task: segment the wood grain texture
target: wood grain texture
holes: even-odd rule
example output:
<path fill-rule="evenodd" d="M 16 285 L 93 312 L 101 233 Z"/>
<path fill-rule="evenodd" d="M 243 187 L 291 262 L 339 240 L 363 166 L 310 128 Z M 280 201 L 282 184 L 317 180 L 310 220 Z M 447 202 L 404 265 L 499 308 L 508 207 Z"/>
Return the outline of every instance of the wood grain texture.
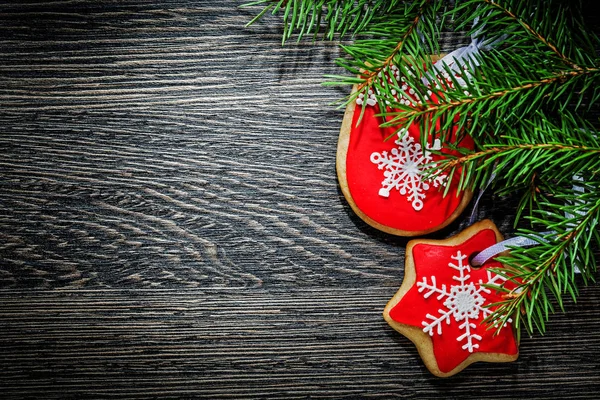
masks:
<path fill-rule="evenodd" d="M 335 171 L 336 144 L 343 113 L 328 104 L 346 90 L 321 87 L 322 75 L 342 73 L 332 62 L 340 53 L 335 44 L 322 42 L 280 45 L 281 29 L 275 17 L 245 29 L 257 9 L 239 9 L 236 1 L 66 1 L 0 2 L 0 392 L 3 398 L 337 398 L 510 398 L 597 398 L 600 348 L 599 286 L 583 288 L 578 305 L 568 304 L 568 314 L 552 317 L 547 336 L 523 339 L 519 361 L 505 365 L 479 364 L 448 380 L 436 379 L 425 370 L 413 346 L 384 323 L 381 312 L 402 281 L 405 240 L 379 233 L 354 216 L 338 188 Z M 511 201 L 486 195 L 477 216 L 493 219 L 504 234 L 511 234 Z M 467 226 L 466 218 L 462 218 L 432 237 L 446 237 Z M 449 51 L 465 38 L 448 36 L 444 44 Z"/>

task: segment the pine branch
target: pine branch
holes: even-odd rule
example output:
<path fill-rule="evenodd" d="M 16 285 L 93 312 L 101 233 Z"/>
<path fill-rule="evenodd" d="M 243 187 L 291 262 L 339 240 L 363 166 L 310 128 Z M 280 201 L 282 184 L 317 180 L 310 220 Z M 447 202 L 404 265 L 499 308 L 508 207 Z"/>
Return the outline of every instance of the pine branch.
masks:
<path fill-rule="evenodd" d="M 491 145 L 482 150 L 459 157 L 440 160 L 435 167 L 437 173 L 444 173 L 451 175 L 460 170 L 464 177 L 461 181 L 460 190 L 485 185 L 489 175 L 481 175 L 482 172 L 492 171 L 497 175 L 502 176 L 502 185 L 508 190 L 522 187 L 540 177 L 548 181 L 560 182 L 566 180 L 571 180 L 573 176 L 579 173 L 593 174 L 600 173 L 600 147 L 577 145 L 571 145 L 563 143 L 526 143 L 514 145 Z"/>
<path fill-rule="evenodd" d="M 574 197 L 571 189 L 567 188 L 553 203 L 545 203 L 546 210 L 540 218 L 534 218 L 535 222 L 550 232 L 541 239 L 530 231 L 522 231 L 521 234 L 539 240 L 539 245 L 531 249 L 517 248 L 512 250 L 510 256 L 497 258 L 504 267 L 495 271 L 517 285 L 516 289 L 508 290 L 503 286 L 494 286 L 493 289 L 503 292 L 505 300 L 489 306 L 495 309 L 486 321 L 494 326 L 501 326 L 514 316 L 517 332 L 522 323 L 530 334 L 536 327 L 542 334 L 545 330 L 545 323 L 554 309 L 547 293 L 548 290 L 564 312 L 563 294 L 569 294 L 574 301 L 578 293 L 574 270 L 578 267 L 585 282 L 593 279 L 598 266 L 592 249 L 600 244 L 600 237 L 597 230 L 600 217 L 600 199 L 597 192 L 590 194 L 584 199 Z M 595 186 L 589 189 L 598 190 L 597 181 Z"/>
<path fill-rule="evenodd" d="M 469 35 L 475 34 L 489 43 L 501 41 L 504 48 L 509 48 L 512 52 L 519 51 L 524 54 L 545 52 L 565 66 L 576 69 L 577 66 L 589 65 L 589 61 L 593 60 L 598 43 L 598 38 L 584 28 L 580 2 L 576 1 L 565 2 L 560 0 L 465 0 L 458 3 L 457 7 L 453 11 L 452 16 L 457 22 L 457 29 L 470 29 Z M 474 23 L 479 19 L 480 23 Z"/>
<path fill-rule="evenodd" d="M 390 104 L 384 93 L 393 93 L 395 88 L 403 86 L 395 73 L 411 60 L 418 60 L 427 59 L 428 65 L 432 65 L 428 54 L 439 52 L 437 41 L 440 35 L 440 30 L 444 25 L 444 19 L 436 18 L 445 7 L 444 2 L 427 0 L 421 0 L 404 4 L 392 10 L 385 16 L 374 18 L 370 28 L 361 33 L 351 45 L 340 45 L 348 57 L 336 60 L 337 64 L 347 70 L 352 76 L 329 76 L 333 81 L 328 82 L 329 85 L 352 84 L 357 84 L 357 90 L 350 96 L 344 100 L 343 106 L 355 100 L 359 96 L 375 96 L 380 109 L 384 109 Z"/>
<path fill-rule="evenodd" d="M 432 1 L 426 0 L 420 4 L 416 15 L 411 23 L 402 35 L 397 44 L 391 52 L 382 63 L 367 70 L 364 74 L 362 78 L 364 81 L 358 85 L 357 91 L 361 92 L 367 87 L 372 86 L 374 79 L 383 72 L 390 68 L 398 54 L 402 54 L 402 51 L 407 39 L 416 29 L 423 16 L 425 8 Z"/>
<path fill-rule="evenodd" d="M 513 135 L 500 138 L 505 144 L 488 145 L 484 149 L 443 161 L 435 166 L 454 172 L 461 168 L 461 185 L 467 187 L 472 184 L 484 186 L 492 173 L 496 174 L 495 186 L 500 186 L 504 192 L 524 190 L 523 197 L 515 222 L 517 224 L 525 206 L 531 209 L 526 217 L 532 228 L 528 230 L 521 228 L 517 234 L 538 241 L 538 246 L 531 248 L 515 248 L 508 256 L 497 258 L 504 266 L 496 271 L 517 285 L 517 289 L 508 292 L 502 285 L 493 288 L 504 293 L 505 300 L 492 306 L 497 308 L 487 321 L 494 326 L 501 326 L 512 317 L 517 327 L 523 324 L 530 334 L 535 327 L 543 334 L 548 317 L 554 310 L 548 292 L 563 310 L 563 295 L 568 293 L 574 301 L 578 293 L 574 270 L 580 268 L 584 282 L 593 280 L 597 264 L 595 252 L 600 246 L 600 235 L 597 228 L 600 218 L 600 153 L 599 132 L 588 127 L 581 129 L 577 118 L 564 121 L 561 127 L 539 121 L 544 117 L 538 114 L 538 121 L 533 122 L 531 129 L 512 130 Z"/>
<path fill-rule="evenodd" d="M 500 79 L 494 78 L 472 82 L 466 88 L 458 86 L 458 82 L 454 83 L 454 88 L 440 88 L 445 82 L 438 81 L 440 89 L 435 90 L 435 100 L 427 102 L 415 102 L 408 107 L 395 101 L 392 93 L 384 88 L 378 88 L 380 94 L 394 111 L 380 113 L 387 119 L 383 127 L 400 126 L 415 124 L 421 127 L 421 136 L 430 136 L 432 126 L 439 125 L 435 133 L 443 140 L 450 138 L 455 130 L 464 133 L 468 133 L 480 144 L 488 140 L 490 133 L 501 131 L 501 124 L 510 121 L 517 123 L 528 119 L 534 110 L 547 109 L 560 109 L 573 102 L 574 96 L 582 94 L 582 86 L 591 86 L 586 91 L 597 91 L 589 82 L 598 82 L 600 78 L 600 68 L 581 68 L 577 70 L 565 70 L 554 72 L 546 71 L 541 77 L 528 76 L 526 72 L 509 74 L 505 73 Z M 507 61 L 508 56 L 490 60 L 481 57 L 479 71 L 472 73 L 488 76 L 498 75 L 498 64 L 502 60 Z M 429 89 L 417 80 L 413 79 L 410 84 L 417 87 L 417 92 L 423 92 Z M 397 86 L 390 89 L 400 90 Z M 576 109 L 582 104 L 576 104 Z"/>
<path fill-rule="evenodd" d="M 421 117 L 433 113 L 445 113 L 449 111 L 453 108 L 458 108 L 478 102 L 492 100 L 505 97 L 515 93 L 534 89 L 540 86 L 559 83 L 564 84 L 567 79 L 580 76 L 586 74 L 592 74 L 600 76 L 600 68 L 585 69 L 579 68 L 575 71 L 565 71 L 551 77 L 539 79 L 538 81 L 526 83 L 496 91 L 492 93 L 475 96 L 467 95 L 463 98 L 446 102 L 440 101 L 436 103 L 416 106 L 414 109 L 407 112 L 401 112 L 391 113 L 388 115 L 398 115 L 395 119 L 385 125 L 388 126 L 400 119 L 404 123 L 415 117 Z M 438 94 L 438 99 L 443 99 L 448 92 L 440 92 Z"/>
<path fill-rule="evenodd" d="M 355 42 L 341 46 L 347 55 L 337 61 L 351 76 L 333 76 L 331 84 L 358 84 L 358 90 L 344 100 L 345 105 L 361 96 L 363 111 L 367 103 L 377 107 L 384 126 L 401 128 L 414 123 L 420 127 L 422 144 L 437 137 L 462 152 L 461 156 L 447 159 L 431 166 L 430 175 L 439 170 L 460 174 L 460 189 L 482 187 L 495 175 L 492 186 L 497 193 L 518 193 L 522 197 L 516 212 L 517 234 L 537 238 L 539 245 L 532 248 L 513 249 L 509 255 L 501 258 L 504 267 L 496 271 L 517 284 L 518 290 L 508 291 L 503 286 L 497 287 L 506 296 L 489 319 L 501 323 L 514 315 L 517 328 L 523 324 L 530 333 L 536 328 L 542 333 L 556 303 L 562 310 L 565 293 L 575 300 L 577 293 L 575 265 L 581 270 L 584 283 L 593 280 L 597 262 L 596 250 L 600 247 L 598 224 L 600 214 L 600 132 L 585 113 L 597 116 L 600 97 L 600 60 L 596 52 L 600 45 L 598 37 L 584 28 L 579 2 L 555 0 L 435 0 L 259 0 L 253 4 L 265 5 L 261 15 L 269 11 L 283 15 L 284 42 L 296 31 L 299 39 L 309 33 L 317 34 L 324 24 L 328 40 L 352 32 Z M 439 53 L 438 39 L 447 19 L 452 21 L 456 30 L 466 30 L 492 47 L 460 62 L 459 73 L 447 66 L 437 75 L 431 77 L 432 63 L 428 55 Z M 454 145 L 466 133 L 476 142 L 476 151 L 469 152 Z"/>
<path fill-rule="evenodd" d="M 341 37 L 349 33 L 355 35 L 368 27 L 374 17 L 386 14 L 403 2 L 399 0 L 259 0 L 242 5 L 242 7 L 259 6 L 265 6 L 247 25 L 254 23 L 269 11 L 273 14 L 282 14 L 284 32 L 282 36 L 283 43 L 290 39 L 295 32 L 300 41 L 304 36 L 312 34 L 316 37 L 324 26 L 325 30 L 324 35 L 326 39 L 333 40 L 337 34 Z"/>
<path fill-rule="evenodd" d="M 526 21 L 518 16 L 507 7 L 501 4 L 497 1 L 489 0 L 483 0 L 484 3 L 492 7 L 496 8 L 500 10 L 509 17 L 515 20 L 520 25 L 532 36 L 541 42 L 545 46 L 546 46 L 562 60 L 565 64 L 574 69 L 578 70 L 581 68 L 571 60 L 563 53 L 543 35 L 538 31 L 532 28 L 532 26 Z"/>

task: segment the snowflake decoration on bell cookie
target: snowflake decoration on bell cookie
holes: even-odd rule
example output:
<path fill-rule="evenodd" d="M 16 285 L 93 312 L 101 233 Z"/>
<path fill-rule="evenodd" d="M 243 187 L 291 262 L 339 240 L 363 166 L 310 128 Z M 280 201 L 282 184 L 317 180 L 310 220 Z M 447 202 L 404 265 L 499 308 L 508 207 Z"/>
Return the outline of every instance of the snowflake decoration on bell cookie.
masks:
<path fill-rule="evenodd" d="M 432 186 L 436 188 L 441 186 L 445 186 L 447 181 L 447 174 L 437 172 L 430 180 L 423 177 L 425 165 L 432 162 L 431 150 L 441 150 L 441 143 L 439 139 L 435 139 L 433 146 L 427 145 L 426 150 L 422 151 L 421 145 L 415 142 L 413 137 L 408 134 L 408 130 L 404 128 L 398 132 L 398 139 L 394 142 L 399 146 L 389 151 L 373 152 L 370 157 L 371 162 L 377 165 L 380 170 L 384 170 L 384 179 L 379 190 L 379 195 L 386 198 L 390 196 L 390 192 L 395 189 L 411 203 L 414 210 L 419 212 L 423 207 L 423 201 L 426 197 L 426 193 Z"/>
<path fill-rule="evenodd" d="M 425 277 L 417 283 L 418 291 L 426 299 L 433 294 L 437 294 L 437 300 L 445 299 L 443 304 L 446 309 L 438 309 L 438 316 L 427 313 L 423 322 L 423 331 L 431 336 L 435 334 L 442 335 L 443 322 L 449 325 L 452 321 L 457 324 L 463 334 L 455 339 L 459 342 L 465 342 L 461 347 L 471 353 L 480 346 L 474 341 L 480 341 L 483 337 L 475 333 L 477 326 L 473 321 L 477 321 L 480 313 L 484 318 L 492 313 L 489 309 L 483 307 L 486 301 L 481 293 L 491 294 L 490 290 L 483 286 L 484 282 L 480 279 L 477 283 L 472 282 L 469 274 L 471 270 L 469 264 L 465 261 L 468 257 L 459 251 L 451 258 L 458 263 L 448 262 L 448 267 L 458 271 L 458 276 L 454 275 L 453 279 L 457 281 L 458 285 L 452 285 L 448 291 L 445 283 L 438 287 L 435 276 L 431 276 L 431 284 Z M 487 279 L 486 284 L 490 285 L 494 284 L 498 285 L 507 279 L 501 276 L 487 271 Z"/>

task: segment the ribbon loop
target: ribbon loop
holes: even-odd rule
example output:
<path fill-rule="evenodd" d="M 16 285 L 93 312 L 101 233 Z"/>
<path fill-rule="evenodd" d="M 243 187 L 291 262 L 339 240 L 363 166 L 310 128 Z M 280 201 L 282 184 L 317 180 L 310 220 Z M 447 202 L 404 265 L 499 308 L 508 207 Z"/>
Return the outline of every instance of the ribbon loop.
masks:
<path fill-rule="evenodd" d="M 471 264 L 474 266 L 481 266 L 499 254 L 514 247 L 528 247 L 536 245 L 546 241 L 542 236 L 536 236 L 535 239 L 531 237 L 518 236 L 503 241 L 489 247 L 477 254 L 475 257 L 471 259 Z"/>

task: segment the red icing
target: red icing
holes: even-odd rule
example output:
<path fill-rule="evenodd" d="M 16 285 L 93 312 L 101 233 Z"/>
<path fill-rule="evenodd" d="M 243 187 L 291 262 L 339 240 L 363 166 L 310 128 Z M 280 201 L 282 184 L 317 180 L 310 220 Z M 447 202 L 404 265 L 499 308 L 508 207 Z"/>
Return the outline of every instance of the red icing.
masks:
<path fill-rule="evenodd" d="M 366 216 L 383 225 L 395 229 L 412 232 L 417 232 L 434 230 L 448 220 L 460 205 L 462 196 L 457 196 L 458 175 L 454 177 L 448 195 L 443 196 L 443 187 L 439 188 L 432 185 L 426 192 L 426 197 L 423 201 L 423 209 L 416 211 L 405 195 L 401 195 L 397 190 L 392 190 L 387 198 L 379 195 L 379 190 L 384 179 L 383 171 L 378 168 L 377 164 L 371 162 L 371 154 L 375 152 L 390 151 L 398 146 L 395 142 L 397 136 L 388 138 L 396 133 L 397 128 L 391 128 L 383 129 L 379 127 L 381 120 L 374 115 L 380 110 L 376 107 L 366 106 L 361 124 L 356 126 L 361 112 L 361 107 L 357 106 L 354 113 L 346 159 L 346 175 L 349 191 L 356 205 Z M 414 143 L 420 143 L 419 126 L 411 125 L 408 129 L 409 135 L 414 139 Z M 462 147 L 473 149 L 473 140 L 467 136 L 461 143 Z M 434 155 L 432 160 L 437 160 L 441 156 Z M 448 154 L 459 154 L 448 150 Z"/>
<path fill-rule="evenodd" d="M 452 258 L 458 251 L 468 256 L 496 243 L 494 231 L 487 229 L 479 232 L 465 242 L 456 246 L 448 246 L 425 244 L 418 244 L 413 247 L 412 252 L 416 277 L 415 283 L 390 312 L 391 318 L 397 322 L 425 329 L 423 322 L 429 323 L 433 320 L 427 317 L 427 314 L 437 318 L 450 308 L 444 304 L 448 297 L 438 292 L 433 293 L 426 299 L 425 295 L 430 289 L 425 288 L 420 292 L 417 284 L 426 278 L 428 285 L 432 283 L 431 277 L 435 277 L 438 289 L 446 284 L 446 292 L 451 292 L 451 287 L 460 285 L 455 277 L 460 275 L 458 271 L 448 266 L 448 262 L 459 264 Z M 471 353 L 462 347 L 466 340 L 456 340 L 466 332 L 459 327 L 466 319 L 457 320 L 450 315 L 450 325 L 444 320 L 441 324 L 442 333 L 438 334 L 437 329 L 433 329 L 432 341 L 434 353 L 439 369 L 443 372 L 450 372 L 466 359 Z M 468 318 L 477 326 L 470 332 L 481 336 L 481 340 L 472 341 L 480 346 L 472 352 L 498 353 L 513 355 L 517 354 L 518 350 L 512 327 L 508 324 L 495 336 L 496 328 L 481 323 L 484 318 L 483 312 L 479 312 L 478 318 Z M 477 269 L 471 268 L 465 273 L 471 276 L 467 283 L 472 282 L 476 288 L 480 288 L 479 281 L 488 282 L 487 269 L 501 266 L 498 262 L 492 261 Z M 501 295 L 490 289 L 490 293 L 479 292 L 487 305 L 501 300 Z M 513 288 L 510 283 L 506 283 L 506 287 Z"/>

